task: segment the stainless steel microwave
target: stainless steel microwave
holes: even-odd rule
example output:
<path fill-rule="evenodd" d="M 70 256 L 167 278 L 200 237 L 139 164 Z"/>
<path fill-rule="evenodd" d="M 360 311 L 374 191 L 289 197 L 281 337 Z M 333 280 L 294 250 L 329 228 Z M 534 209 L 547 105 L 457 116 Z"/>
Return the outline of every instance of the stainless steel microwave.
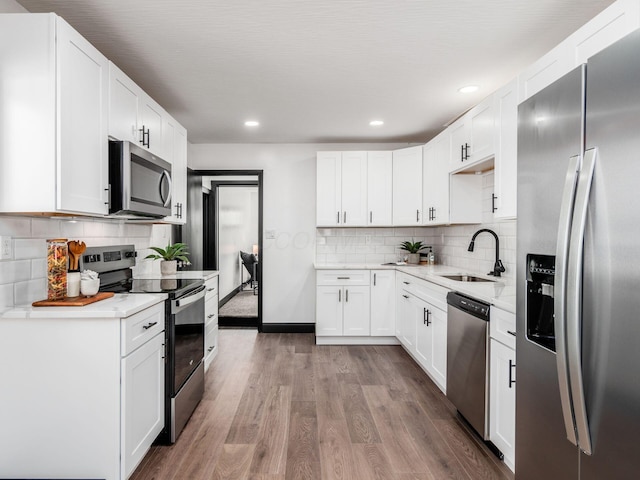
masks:
<path fill-rule="evenodd" d="M 171 164 L 154 155 L 135 144 L 127 141 L 109 141 L 109 182 L 110 186 L 109 205 L 109 215 L 159 218 L 171 215 L 171 196 L 172 192 L 171 171 Z"/>

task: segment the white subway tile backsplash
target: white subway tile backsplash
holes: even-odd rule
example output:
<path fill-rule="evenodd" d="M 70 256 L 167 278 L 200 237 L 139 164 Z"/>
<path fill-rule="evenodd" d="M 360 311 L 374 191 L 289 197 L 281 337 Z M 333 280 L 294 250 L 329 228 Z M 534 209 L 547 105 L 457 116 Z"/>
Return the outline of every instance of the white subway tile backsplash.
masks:
<path fill-rule="evenodd" d="M 16 238 L 14 242 L 14 259 L 18 260 L 23 259 L 46 258 L 46 240 L 41 238 L 35 238 L 37 239 L 29 238 L 25 239 L 21 238 Z"/>
<path fill-rule="evenodd" d="M 0 263 L 0 284 L 11 284 L 20 281 L 29 280 L 31 271 L 29 260 L 21 260 L 19 261 L 9 261 Z"/>
<path fill-rule="evenodd" d="M 4 308 L 12 307 L 14 305 L 13 301 L 14 293 L 14 284 L 7 284 L 5 285 L 0 285 L 0 311 Z"/>
<path fill-rule="evenodd" d="M 60 238 L 61 234 L 60 221 L 55 219 L 42 218 L 44 219 L 36 218 L 32 219 L 31 237 L 36 238 L 50 239 L 51 238 Z"/>
<path fill-rule="evenodd" d="M 138 262 L 142 269 L 151 269 L 152 265 L 142 260 L 146 256 L 149 245 L 165 245 L 171 241 L 171 225 L 125 224 L 121 220 L 115 221 L 92 219 L 42 218 L 0 216 L 0 234 L 13 237 L 14 253 L 14 260 L 0 262 L 0 308 L 16 305 L 30 304 L 34 301 L 46 298 L 46 238 L 65 238 L 84 241 L 88 246 L 115 245 L 126 243 L 134 244 L 139 252 Z M 159 261 L 156 267 L 159 274 Z"/>
<path fill-rule="evenodd" d="M 39 300 L 47 299 L 47 291 L 46 293 L 47 282 L 46 278 L 41 278 L 39 279 L 35 279 L 24 282 L 19 282 L 15 283 L 14 299 L 15 305 L 27 305 Z"/>
<path fill-rule="evenodd" d="M 31 234 L 31 219 L 18 217 L 3 217 L 0 222 L 0 235 L 5 235 L 13 237 L 29 237 Z"/>

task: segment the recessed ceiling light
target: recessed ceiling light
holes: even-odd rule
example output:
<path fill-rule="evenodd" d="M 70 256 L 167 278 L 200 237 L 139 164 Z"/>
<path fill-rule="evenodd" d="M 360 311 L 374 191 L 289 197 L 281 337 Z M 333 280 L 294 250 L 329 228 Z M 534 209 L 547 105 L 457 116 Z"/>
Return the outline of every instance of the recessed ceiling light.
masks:
<path fill-rule="evenodd" d="M 476 91 L 480 88 L 476 85 L 470 85 L 468 86 L 461 87 L 460 89 L 457 90 L 461 93 L 471 93 Z"/>
<path fill-rule="evenodd" d="M 257 121 L 251 120 L 243 122 L 245 123 L 243 124 L 248 127 L 256 127 L 260 125 L 261 124 Z"/>
<path fill-rule="evenodd" d="M 384 121 L 380 120 L 373 120 L 368 124 L 371 126 L 382 126 L 384 123 Z"/>

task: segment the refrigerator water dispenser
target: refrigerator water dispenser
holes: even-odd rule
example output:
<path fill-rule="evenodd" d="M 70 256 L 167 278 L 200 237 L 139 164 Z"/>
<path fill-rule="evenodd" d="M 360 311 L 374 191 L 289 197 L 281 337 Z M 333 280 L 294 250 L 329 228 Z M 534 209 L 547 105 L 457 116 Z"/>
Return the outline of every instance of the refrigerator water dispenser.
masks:
<path fill-rule="evenodd" d="M 527 266 L 526 335 L 529 340 L 547 349 L 555 352 L 554 309 L 554 294 L 555 256 L 527 254 Z"/>

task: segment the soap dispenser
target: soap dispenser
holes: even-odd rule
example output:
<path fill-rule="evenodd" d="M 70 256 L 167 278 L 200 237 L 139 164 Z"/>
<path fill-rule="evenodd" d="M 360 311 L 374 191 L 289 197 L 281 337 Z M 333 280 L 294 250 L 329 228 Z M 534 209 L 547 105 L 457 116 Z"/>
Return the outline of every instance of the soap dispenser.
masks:
<path fill-rule="evenodd" d="M 433 251 L 432 247 L 429 247 L 428 258 L 428 264 L 431 265 L 435 265 L 435 254 Z"/>

